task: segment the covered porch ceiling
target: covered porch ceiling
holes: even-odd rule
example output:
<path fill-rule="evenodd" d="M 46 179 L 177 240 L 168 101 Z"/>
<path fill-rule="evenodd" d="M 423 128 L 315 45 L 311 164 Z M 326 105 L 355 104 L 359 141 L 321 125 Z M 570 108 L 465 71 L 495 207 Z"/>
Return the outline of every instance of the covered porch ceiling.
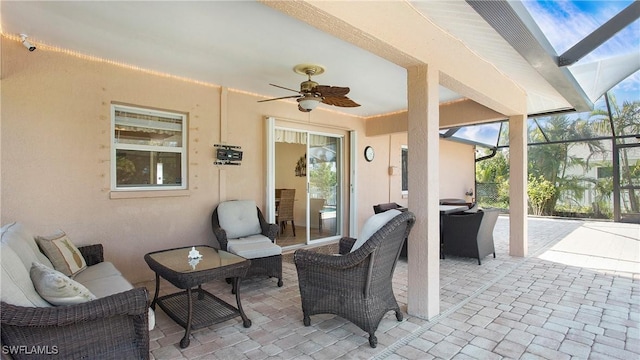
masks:
<path fill-rule="evenodd" d="M 573 75 L 570 67 L 558 66 L 558 57 L 521 2 L 493 1 L 295 2 L 267 1 L 139 2 L 45 2 L 13 1 L 1 3 L 2 33 L 17 39 L 24 33 L 41 49 L 54 48 L 251 93 L 267 98 L 291 95 L 289 91 L 273 87 L 271 83 L 295 89 L 304 78 L 292 70 L 295 64 L 310 63 L 324 65 L 326 72 L 314 79 L 323 84 L 351 87 L 350 97 L 363 106 L 355 108 L 321 107 L 361 117 L 368 117 L 400 112 L 407 109 L 406 67 L 414 63 L 435 62 L 445 75 L 441 76 L 440 103 L 470 99 L 503 114 L 519 111 L 509 98 L 502 97 L 491 86 L 514 89 L 526 95 L 526 113 L 533 114 L 576 109 L 588 111 L 598 91 L 584 91 L 583 86 L 593 79 L 587 75 Z M 470 64 L 487 73 L 479 84 L 464 78 L 479 69 L 465 69 Z M 640 62 L 640 54 L 632 58 L 622 74 L 636 71 Z M 575 66 L 586 66 L 579 62 Z"/>

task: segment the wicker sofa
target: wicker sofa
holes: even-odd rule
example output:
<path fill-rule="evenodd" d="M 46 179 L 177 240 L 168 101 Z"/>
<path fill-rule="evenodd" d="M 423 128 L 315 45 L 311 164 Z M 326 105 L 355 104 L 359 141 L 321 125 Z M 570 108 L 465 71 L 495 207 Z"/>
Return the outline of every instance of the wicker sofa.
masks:
<path fill-rule="evenodd" d="M 102 245 L 82 246 L 78 248 L 88 266 L 72 279 L 81 284 L 92 293 L 94 300 L 71 305 L 53 306 L 38 293 L 30 275 L 37 263 L 53 269 L 52 263 L 39 249 L 33 235 L 21 223 L 11 223 L 1 228 L 0 254 L 1 276 L 1 301 L 0 305 L 2 350 L 3 358 L 28 359 L 40 358 L 75 359 L 149 359 L 149 329 L 154 327 L 154 314 L 149 308 L 148 291 L 143 288 L 134 288 L 110 262 L 104 262 Z"/>

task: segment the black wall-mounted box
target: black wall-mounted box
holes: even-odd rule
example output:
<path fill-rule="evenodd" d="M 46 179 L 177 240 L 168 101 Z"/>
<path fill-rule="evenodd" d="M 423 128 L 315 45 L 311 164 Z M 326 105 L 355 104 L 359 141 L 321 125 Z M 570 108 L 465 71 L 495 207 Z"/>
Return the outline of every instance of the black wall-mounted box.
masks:
<path fill-rule="evenodd" d="M 242 151 L 230 149 L 220 148 L 216 150 L 216 156 L 217 160 L 226 161 L 241 161 L 243 155 Z"/>

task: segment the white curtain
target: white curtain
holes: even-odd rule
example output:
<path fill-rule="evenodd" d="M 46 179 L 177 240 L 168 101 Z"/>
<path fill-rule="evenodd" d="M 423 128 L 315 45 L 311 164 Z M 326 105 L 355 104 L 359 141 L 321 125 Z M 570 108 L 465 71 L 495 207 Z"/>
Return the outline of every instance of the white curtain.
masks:
<path fill-rule="evenodd" d="M 275 129 L 275 142 L 292 143 L 307 145 L 307 139 L 309 139 L 311 147 L 318 147 L 325 146 L 332 142 L 330 138 L 326 136 L 322 135 L 308 134 L 305 132 L 301 132 L 289 130 L 281 129 Z"/>

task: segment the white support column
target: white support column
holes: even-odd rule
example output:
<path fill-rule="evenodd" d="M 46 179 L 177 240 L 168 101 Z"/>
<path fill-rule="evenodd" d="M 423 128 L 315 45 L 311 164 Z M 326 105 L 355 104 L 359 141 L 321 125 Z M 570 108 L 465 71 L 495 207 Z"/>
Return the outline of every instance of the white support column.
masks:
<path fill-rule="evenodd" d="M 526 115 L 519 115 L 509 117 L 509 164 L 510 168 L 509 193 L 510 198 L 509 213 L 510 224 L 509 249 L 509 254 L 513 256 L 526 257 L 528 248 L 527 229 L 527 215 L 528 211 L 527 202 L 527 165 L 528 161 L 527 152 L 527 119 Z"/>
<path fill-rule="evenodd" d="M 436 68 L 425 65 L 421 65 L 408 68 L 408 147 L 409 151 L 408 162 L 408 181 L 409 195 L 408 208 L 416 215 L 416 221 L 408 240 L 408 313 L 413 316 L 429 319 L 439 314 L 439 261 L 440 251 L 438 198 L 439 197 L 439 73 Z"/>

